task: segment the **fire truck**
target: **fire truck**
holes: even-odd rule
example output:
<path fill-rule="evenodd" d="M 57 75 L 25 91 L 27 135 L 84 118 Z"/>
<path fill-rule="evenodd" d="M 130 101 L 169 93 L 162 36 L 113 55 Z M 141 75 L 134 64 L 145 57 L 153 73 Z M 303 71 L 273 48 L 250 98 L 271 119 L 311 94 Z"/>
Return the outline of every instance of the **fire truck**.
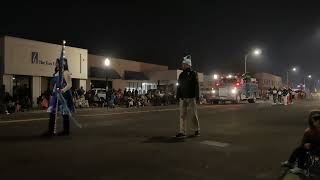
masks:
<path fill-rule="evenodd" d="M 251 77 L 252 76 L 248 73 L 241 76 L 232 76 L 230 75 L 226 76 L 222 76 L 220 79 L 215 81 L 211 90 L 211 92 L 208 97 L 208 101 L 212 104 L 216 104 L 229 102 L 234 103 L 238 103 L 242 101 L 247 101 L 250 103 L 255 103 L 257 98 L 258 100 L 260 97 L 260 92 L 258 88 L 258 83 L 256 79 Z"/>

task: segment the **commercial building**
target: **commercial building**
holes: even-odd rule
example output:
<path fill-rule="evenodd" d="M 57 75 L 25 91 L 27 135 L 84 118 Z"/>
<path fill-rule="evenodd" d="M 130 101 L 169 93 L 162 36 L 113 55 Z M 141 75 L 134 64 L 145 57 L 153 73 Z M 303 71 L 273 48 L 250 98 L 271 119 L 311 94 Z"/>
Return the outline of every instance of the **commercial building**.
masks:
<path fill-rule="evenodd" d="M 257 79 L 258 83 L 258 86 L 261 92 L 261 95 L 266 95 L 269 88 L 273 88 L 273 87 L 277 88 L 277 89 L 282 87 L 283 86 L 282 82 L 282 78 L 280 76 L 272 75 L 274 74 L 264 73 L 257 73 L 253 76 Z"/>
<path fill-rule="evenodd" d="M 0 84 L 5 85 L 5 91 L 14 96 L 26 96 L 31 97 L 33 102 L 43 93 L 48 90 L 50 81 L 53 75 L 56 59 L 60 56 L 61 50 L 61 45 L 52 44 L 7 36 L 5 36 L 0 39 Z M 72 73 L 73 81 L 73 85 L 78 87 L 86 84 L 87 74 L 87 57 L 88 51 L 84 49 L 66 46 L 66 57 L 68 60 L 69 68 Z"/>
<path fill-rule="evenodd" d="M 97 88 L 106 88 L 106 81 L 108 81 L 108 88 L 120 89 L 124 90 L 125 88 L 129 90 L 138 90 L 139 94 L 145 93 L 150 89 L 157 89 L 157 83 L 151 78 L 147 75 L 147 72 L 158 71 L 164 71 L 168 70 L 168 66 L 146 63 L 116 58 L 112 58 L 108 57 L 100 56 L 89 54 L 88 57 L 89 62 L 88 67 L 89 76 L 86 88 L 89 89 L 94 87 Z M 105 66 L 104 62 L 106 58 L 110 60 L 110 66 Z"/>
<path fill-rule="evenodd" d="M 120 89 L 137 90 L 140 94 L 145 93 L 151 89 L 155 89 L 160 85 L 170 85 L 175 88 L 181 70 L 169 70 L 167 66 L 109 57 L 111 63 L 108 67 L 103 63 L 107 57 L 88 54 L 88 50 L 80 48 L 66 46 L 66 58 L 68 59 L 69 69 L 72 74 L 72 78 L 73 88 L 78 88 L 82 86 L 86 90 L 93 88 L 106 88 L 108 81 L 108 88 Z M 56 60 L 60 55 L 62 46 L 59 45 L 7 36 L 5 36 L 0 39 L 0 85 L 5 85 L 5 91 L 15 97 L 27 96 L 32 99 L 33 104 L 35 107 L 37 98 L 43 93 L 49 90 L 50 81 L 53 75 Z M 203 83 L 203 73 L 198 73 L 200 83 Z"/>
<path fill-rule="evenodd" d="M 133 90 L 138 90 L 139 94 L 145 93 L 151 89 L 156 89 L 160 85 L 166 85 L 174 87 L 176 85 L 179 75 L 182 71 L 180 70 L 169 70 L 167 66 L 147 63 L 129 60 L 108 57 L 94 55 L 88 54 L 88 72 L 89 76 L 86 88 L 89 89 L 94 87 L 97 88 L 105 88 L 108 80 L 108 88 Z M 110 66 L 105 66 L 104 62 L 107 57 L 110 60 Z M 203 73 L 198 73 L 200 83 L 203 82 Z"/>

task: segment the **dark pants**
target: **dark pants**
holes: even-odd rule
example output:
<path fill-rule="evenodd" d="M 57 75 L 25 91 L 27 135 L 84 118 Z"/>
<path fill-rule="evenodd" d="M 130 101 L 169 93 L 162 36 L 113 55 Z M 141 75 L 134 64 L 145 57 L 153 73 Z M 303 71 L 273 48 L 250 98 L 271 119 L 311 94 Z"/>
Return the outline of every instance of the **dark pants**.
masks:
<path fill-rule="evenodd" d="M 273 100 L 275 104 L 277 101 L 277 95 L 275 94 L 273 94 Z"/>
<path fill-rule="evenodd" d="M 301 168 L 305 168 L 305 163 L 307 159 L 307 153 L 309 150 L 305 148 L 301 145 L 302 146 L 297 147 L 293 152 L 290 157 L 289 160 L 290 163 L 294 163 L 297 159 L 298 161 L 298 167 Z"/>
<path fill-rule="evenodd" d="M 310 150 L 303 147 L 305 146 L 302 145 L 300 146 L 294 150 L 289 159 L 290 164 L 291 163 L 294 163 L 297 159 L 298 163 L 298 167 L 304 169 L 302 168 L 306 168 L 305 165 L 305 164 L 307 160 L 308 155 L 307 153 L 309 152 L 314 155 L 320 155 L 320 147 L 314 147 L 311 149 Z"/>
<path fill-rule="evenodd" d="M 48 128 L 49 134 L 54 134 L 55 124 L 56 124 L 55 113 L 50 113 L 49 122 L 49 126 Z M 70 132 L 70 122 L 69 115 L 63 115 L 63 132 L 67 134 L 71 133 Z"/>

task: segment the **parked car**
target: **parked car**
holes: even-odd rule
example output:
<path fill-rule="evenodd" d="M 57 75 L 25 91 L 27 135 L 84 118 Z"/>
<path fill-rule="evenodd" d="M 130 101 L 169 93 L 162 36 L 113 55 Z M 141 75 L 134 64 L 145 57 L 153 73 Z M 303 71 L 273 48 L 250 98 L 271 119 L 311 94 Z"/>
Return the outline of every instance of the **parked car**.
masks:
<path fill-rule="evenodd" d="M 106 97 L 106 89 L 102 88 L 94 88 L 92 89 L 95 93 L 100 99 L 104 99 L 105 101 Z"/>

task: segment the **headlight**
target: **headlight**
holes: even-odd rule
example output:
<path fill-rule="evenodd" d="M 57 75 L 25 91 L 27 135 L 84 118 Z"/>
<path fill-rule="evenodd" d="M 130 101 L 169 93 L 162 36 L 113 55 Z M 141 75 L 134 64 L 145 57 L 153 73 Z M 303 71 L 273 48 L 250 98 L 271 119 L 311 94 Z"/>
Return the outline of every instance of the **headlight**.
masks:
<path fill-rule="evenodd" d="M 235 88 L 231 90 L 232 95 L 233 94 L 236 94 L 237 93 L 237 89 Z"/>
<path fill-rule="evenodd" d="M 215 94 L 217 92 L 214 90 L 212 90 L 212 94 Z"/>

